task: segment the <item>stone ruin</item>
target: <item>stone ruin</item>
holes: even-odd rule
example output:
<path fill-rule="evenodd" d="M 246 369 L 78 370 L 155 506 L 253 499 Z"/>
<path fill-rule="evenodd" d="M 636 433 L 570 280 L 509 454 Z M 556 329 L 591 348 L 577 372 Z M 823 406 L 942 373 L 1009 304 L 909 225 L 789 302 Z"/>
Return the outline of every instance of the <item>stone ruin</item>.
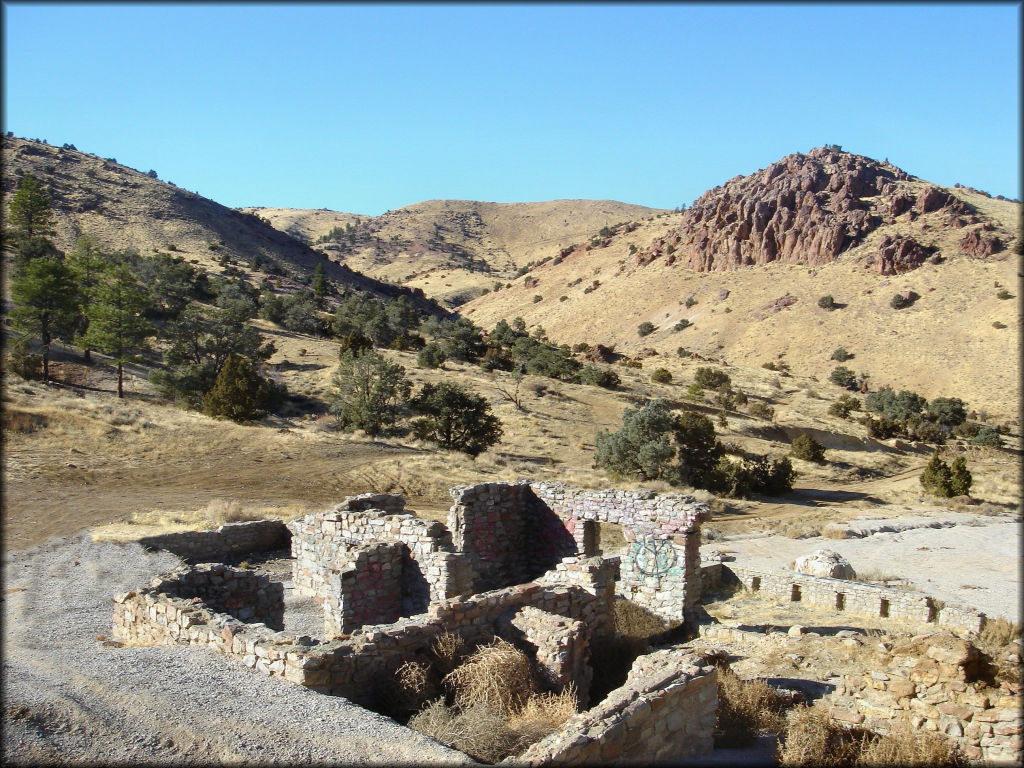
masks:
<path fill-rule="evenodd" d="M 528 653 L 547 689 L 557 692 L 572 684 L 583 709 L 566 727 L 533 745 L 517 759 L 533 765 L 572 761 L 681 759 L 710 752 L 717 700 L 715 665 L 676 646 L 636 658 L 624 684 L 590 707 L 591 645 L 614 634 L 613 601 L 618 593 L 675 625 L 695 623 L 700 601 L 700 523 L 709 517 L 709 507 L 686 496 L 622 490 L 585 491 L 554 483 L 489 483 L 455 488 L 447 525 L 413 516 L 400 495 L 365 494 L 290 523 L 237 524 L 212 531 L 148 538 L 145 545 L 166 547 L 195 563 L 219 548 L 237 556 L 256 535 L 266 548 L 290 540 L 293 592 L 323 606 L 323 639 L 284 631 L 284 598 L 279 584 L 239 568 L 207 563 L 185 566 L 142 589 L 115 597 L 114 634 L 127 641 L 202 645 L 235 658 L 259 672 L 367 705 L 380 701 L 381 687 L 405 661 L 422 660 L 438 635 L 455 631 L 468 646 L 502 637 Z M 603 557 L 599 547 L 602 522 L 620 526 L 627 545 L 617 557 Z"/>
<path fill-rule="evenodd" d="M 584 711 L 515 759 L 527 763 L 677 760 L 710 752 L 717 705 L 717 676 L 713 661 L 678 645 L 637 657 L 623 685 L 590 706 L 591 647 L 614 635 L 613 599 L 622 595 L 672 624 L 695 629 L 701 614 L 701 594 L 734 585 L 784 601 L 970 633 L 980 632 L 985 615 L 925 596 L 823 575 L 761 569 L 723 561 L 700 562 L 700 524 L 709 517 L 709 507 L 686 496 L 622 490 L 580 490 L 554 482 L 457 485 L 446 524 L 414 517 L 399 494 L 364 494 L 285 525 L 278 521 L 232 524 L 214 531 L 173 534 L 147 539 L 145 545 L 170 549 L 192 564 L 153 581 L 148 587 L 115 597 L 114 634 L 122 639 L 150 643 L 202 645 L 235 658 L 256 671 L 369 706 L 380 702 L 381 686 L 406 661 L 423 661 L 437 636 L 454 631 L 469 646 L 502 637 L 528 653 L 547 689 L 558 692 L 572 683 Z M 245 570 L 201 561 L 289 547 L 293 593 L 323 608 L 323 630 L 318 639 L 286 630 L 283 585 Z M 1007 725 L 1001 718 L 967 745 L 987 757 L 1019 753 L 1018 717 Z M 600 552 L 600 524 L 619 525 L 627 545 L 614 557 Z M 861 716 L 844 700 L 830 710 L 839 721 L 850 710 L 850 723 Z M 993 716 L 985 710 L 975 720 Z"/>

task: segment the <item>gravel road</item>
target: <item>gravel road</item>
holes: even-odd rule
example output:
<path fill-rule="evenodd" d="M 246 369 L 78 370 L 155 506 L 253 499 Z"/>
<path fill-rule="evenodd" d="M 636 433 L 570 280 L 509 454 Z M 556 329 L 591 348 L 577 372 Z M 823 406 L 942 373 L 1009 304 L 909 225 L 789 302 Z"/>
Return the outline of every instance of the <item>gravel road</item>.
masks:
<path fill-rule="evenodd" d="M 338 697 L 323 696 L 286 682 L 258 675 L 236 662 L 207 650 L 184 647 L 119 647 L 105 640 L 111 633 L 112 595 L 146 584 L 154 576 L 175 568 L 180 562 L 167 552 L 146 553 L 139 545 L 95 544 L 84 534 L 4 556 L 3 564 L 3 729 L 1 762 L 6 765 L 36 765 L 43 763 L 147 765 L 272 764 L 472 764 L 470 758 Z"/>

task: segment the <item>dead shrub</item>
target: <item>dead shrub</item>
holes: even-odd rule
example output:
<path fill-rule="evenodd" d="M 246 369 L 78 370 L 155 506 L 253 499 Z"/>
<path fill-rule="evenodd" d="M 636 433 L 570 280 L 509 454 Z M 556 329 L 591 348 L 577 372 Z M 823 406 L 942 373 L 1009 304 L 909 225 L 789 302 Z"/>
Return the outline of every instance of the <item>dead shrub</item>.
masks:
<path fill-rule="evenodd" d="M 827 527 L 822 530 L 822 536 L 832 539 L 845 539 L 849 538 L 849 533 L 847 529 L 833 526 L 834 527 Z"/>
<path fill-rule="evenodd" d="M 452 692 L 456 705 L 466 711 L 478 704 L 485 704 L 495 712 L 506 717 L 516 714 L 536 688 L 529 658 L 511 643 L 496 637 L 492 643 L 480 647 L 461 664 L 444 677 L 444 684 Z"/>
<path fill-rule="evenodd" d="M 613 606 L 615 630 L 628 637 L 647 639 L 670 629 L 670 625 L 660 617 L 641 606 L 625 598 L 617 597 L 614 602 Z"/>
<path fill-rule="evenodd" d="M 760 732 L 781 732 L 784 722 L 782 712 L 786 701 L 764 681 L 759 679 L 746 680 L 739 678 L 729 667 L 721 666 L 718 673 L 719 691 L 719 703 L 714 736 L 716 746 L 742 746 L 750 744 Z"/>
<path fill-rule="evenodd" d="M 458 633 L 444 632 L 436 637 L 430 647 L 428 653 L 435 671 L 443 678 L 457 667 L 465 655 L 465 647 L 463 639 Z"/>
<path fill-rule="evenodd" d="M 950 741 L 934 732 L 912 730 L 906 723 L 884 735 L 868 734 L 855 743 L 857 754 L 854 764 L 858 766 L 958 766 L 966 764 Z"/>
<path fill-rule="evenodd" d="M 820 708 L 809 706 L 796 706 L 788 713 L 776 756 L 780 766 L 852 766 L 857 751 L 852 737 Z"/>
<path fill-rule="evenodd" d="M 570 718 L 577 713 L 579 706 L 575 688 L 571 685 L 559 693 L 544 693 L 531 696 L 517 715 L 509 720 L 510 727 L 519 734 L 524 744 L 532 744 L 556 731 Z"/>
<path fill-rule="evenodd" d="M 441 743 L 461 751 L 478 761 L 493 763 L 520 752 L 524 747 L 521 735 L 514 731 L 503 716 L 482 702 L 464 709 L 446 706 L 443 699 L 438 698 L 408 721 L 408 727 L 432 738 Z"/>
<path fill-rule="evenodd" d="M 415 711 L 419 709 L 429 700 L 435 697 L 438 693 L 431 675 L 431 671 L 428 665 L 413 661 L 407 661 L 397 668 L 395 676 L 398 687 L 399 707 L 408 711 Z"/>

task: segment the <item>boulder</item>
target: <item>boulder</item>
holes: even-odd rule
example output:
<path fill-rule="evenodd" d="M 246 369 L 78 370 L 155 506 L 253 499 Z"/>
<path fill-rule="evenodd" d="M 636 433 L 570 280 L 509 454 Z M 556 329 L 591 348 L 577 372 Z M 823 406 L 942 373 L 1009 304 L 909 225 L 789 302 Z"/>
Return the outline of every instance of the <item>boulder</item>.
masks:
<path fill-rule="evenodd" d="M 847 560 L 837 552 L 830 550 L 819 550 L 811 554 L 801 557 L 796 560 L 794 568 L 797 572 L 819 577 L 851 580 L 856 577 L 855 571 Z"/>

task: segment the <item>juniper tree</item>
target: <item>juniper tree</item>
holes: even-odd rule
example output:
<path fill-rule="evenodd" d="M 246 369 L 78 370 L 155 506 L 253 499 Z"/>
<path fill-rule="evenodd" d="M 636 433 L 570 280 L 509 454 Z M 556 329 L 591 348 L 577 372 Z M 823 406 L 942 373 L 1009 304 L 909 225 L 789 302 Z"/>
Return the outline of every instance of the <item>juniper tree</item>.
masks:
<path fill-rule="evenodd" d="M 474 457 L 499 441 L 503 433 L 500 420 L 492 414 L 490 406 L 485 399 L 454 384 L 445 382 L 438 384 L 425 384 L 421 390 L 410 402 L 410 408 L 422 416 L 411 423 L 416 437 L 434 442 L 443 448 L 460 451 Z"/>
<path fill-rule="evenodd" d="M 372 350 L 356 354 L 355 349 L 348 349 L 342 354 L 338 368 L 332 380 L 334 391 L 331 409 L 345 430 L 361 429 L 373 437 L 395 423 L 401 406 L 410 394 L 411 384 L 405 377 L 405 369 L 401 366 L 390 362 L 380 354 Z"/>

